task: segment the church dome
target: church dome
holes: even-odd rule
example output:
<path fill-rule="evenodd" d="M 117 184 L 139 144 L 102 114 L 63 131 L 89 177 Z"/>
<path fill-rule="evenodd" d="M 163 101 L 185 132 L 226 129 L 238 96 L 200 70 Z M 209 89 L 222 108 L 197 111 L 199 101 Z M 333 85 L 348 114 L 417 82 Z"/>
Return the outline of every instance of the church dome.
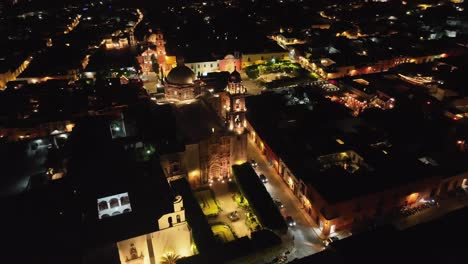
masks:
<path fill-rule="evenodd" d="M 238 83 L 241 82 L 241 77 L 240 73 L 236 70 L 234 70 L 230 75 L 229 81 L 232 82 Z"/>
<path fill-rule="evenodd" d="M 193 83 L 195 79 L 195 74 L 191 69 L 181 63 L 174 68 L 170 71 L 166 78 L 168 83 L 178 85 L 194 84 Z"/>

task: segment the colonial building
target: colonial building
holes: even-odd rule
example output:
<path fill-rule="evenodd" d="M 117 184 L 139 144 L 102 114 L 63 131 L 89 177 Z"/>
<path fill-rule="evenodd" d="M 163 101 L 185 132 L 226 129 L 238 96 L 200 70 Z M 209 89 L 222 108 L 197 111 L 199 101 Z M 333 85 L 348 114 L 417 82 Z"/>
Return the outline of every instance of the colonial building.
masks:
<path fill-rule="evenodd" d="M 69 210 L 76 210 L 81 222 L 82 241 L 84 246 L 86 263 L 101 263 L 106 258 L 108 263 L 139 264 L 161 263 L 167 254 L 176 254 L 182 257 L 193 255 L 192 235 L 186 219 L 183 197 L 178 194 L 177 189 L 169 184 L 160 164 L 155 160 L 151 166 L 140 166 L 144 164 L 128 158 L 128 154 L 133 152 L 121 138 L 114 138 L 108 129 L 110 121 L 108 117 L 98 117 L 79 123 L 74 131 L 74 138 L 70 140 L 74 153 L 86 153 L 86 158 L 75 161 L 70 167 L 68 180 L 73 183 L 75 195 L 79 195 L 81 203 L 77 205 L 68 205 Z M 103 248 L 109 249 L 107 256 L 98 256 L 94 253 Z M 98 138 L 99 143 L 91 143 L 89 137 Z M 62 188 L 68 188 L 67 184 Z"/>
<path fill-rule="evenodd" d="M 154 72 L 153 65 L 153 56 L 159 65 L 160 69 L 163 73 L 167 73 L 172 67 L 171 60 L 166 56 L 165 41 L 162 33 L 159 29 L 154 34 L 151 29 L 148 34 L 145 38 L 142 44 L 144 50 L 141 55 L 137 57 L 138 62 L 139 62 L 143 72 L 146 73 L 150 72 Z"/>
<path fill-rule="evenodd" d="M 121 264 L 136 264 L 163 263 L 165 258 L 169 255 L 173 254 L 181 257 L 185 257 L 193 255 L 192 246 L 192 241 L 190 229 L 186 221 L 182 197 L 177 195 L 174 201 L 174 212 L 163 215 L 157 220 L 158 230 L 157 231 L 117 242 L 118 251 Z"/>
<path fill-rule="evenodd" d="M 227 55 L 222 58 L 218 59 L 212 58 L 213 59 L 208 58 L 202 61 L 198 60 L 190 61 L 186 61 L 186 65 L 193 71 L 195 72 L 196 76 L 206 76 L 208 73 L 213 72 L 225 71 L 230 72 L 234 71 L 236 69 L 241 69 L 242 65 L 242 59 L 239 53 L 235 53 L 234 55 L 230 54 Z"/>
<path fill-rule="evenodd" d="M 202 93 L 201 88 L 200 82 L 196 80 L 194 72 L 189 68 L 185 65 L 183 59 L 179 58 L 176 67 L 171 70 L 165 79 L 164 91 L 167 100 L 172 101 L 183 101 L 190 100 L 194 99 Z"/>
<path fill-rule="evenodd" d="M 109 38 L 104 40 L 104 44 L 106 49 L 120 49 L 124 48 L 129 47 L 129 43 L 127 38 L 123 37 L 119 37 L 121 38 Z"/>
<path fill-rule="evenodd" d="M 146 40 L 149 43 L 154 45 L 155 46 L 156 56 L 157 59 L 159 64 L 162 65 L 165 63 L 166 50 L 165 47 L 165 41 L 162 32 L 159 30 L 157 30 L 156 33 L 150 34 Z"/>
<path fill-rule="evenodd" d="M 427 203 L 438 196 L 444 195 L 466 185 L 468 175 L 462 151 L 440 154 L 421 152 L 408 153 L 408 147 L 391 141 L 380 129 L 358 118 L 350 118 L 346 110 L 310 94 L 308 102 L 294 105 L 296 95 L 271 94 L 247 98 L 247 106 L 256 110 L 248 112 L 247 128 L 252 141 L 266 157 L 271 165 L 302 204 L 305 212 L 311 216 L 325 237 L 337 231 L 358 229 L 372 222 L 382 221 L 386 217 L 405 208 L 415 207 Z M 301 90 L 298 94 L 305 92 Z"/>
<path fill-rule="evenodd" d="M 228 85 L 224 91 L 218 94 L 207 94 L 187 103 L 173 104 L 174 115 L 177 123 L 177 130 L 173 133 L 181 133 L 183 138 L 184 150 L 167 153 L 161 156 L 161 163 L 167 177 L 171 180 L 183 177 L 187 177 L 192 187 L 197 187 L 217 181 L 228 180 L 231 176 L 231 165 L 240 164 L 247 160 L 247 135 L 245 131 L 246 122 L 245 117 L 246 110 L 245 105 L 245 99 L 246 89 L 243 85 L 239 73 L 235 71 L 230 75 Z M 172 70 L 167 79 L 173 83 L 177 80 L 184 80 L 184 78 L 192 78 L 192 74 L 186 70 L 191 69 L 177 68 L 182 66 L 178 66 Z M 184 77 L 181 73 L 183 71 L 188 74 Z M 178 76 L 173 75 L 174 69 Z"/>

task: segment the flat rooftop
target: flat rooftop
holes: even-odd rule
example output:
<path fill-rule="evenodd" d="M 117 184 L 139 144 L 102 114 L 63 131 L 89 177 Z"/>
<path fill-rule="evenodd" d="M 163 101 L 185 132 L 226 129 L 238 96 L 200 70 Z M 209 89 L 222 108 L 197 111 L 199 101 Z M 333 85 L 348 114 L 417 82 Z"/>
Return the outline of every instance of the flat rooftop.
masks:
<path fill-rule="evenodd" d="M 410 139 L 400 142 L 400 135 L 384 126 L 358 118 L 352 117 L 344 106 L 330 101 L 315 93 L 309 88 L 294 89 L 291 95 L 274 93 L 246 98 L 248 111 L 247 116 L 249 121 L 261 138 L 281 158 L 296 177 L 315 188 L 329 203 L 334 203 L 375 192 L 382 191 L 392 187 L 426 178 L 440 176 L 451 173 L 459 173 L 460 168 L 455 171 L 447 169 L 451 166 L 442 155 L 436 155 L 430 151 L 423 139 L 414 142 Z M 339 155 L 351 151 L 361 157 L 363 161 L 352 168 L 336 158 L 331 158 L 331 162 L 325 166 L 319 161 L 320 157 L 334 154 Z M 378 112 L 378 119 L 385 123 L 385 118 L 388 118 L 388 123 L 397 122 L 397 117 Z M 438 160 L 433 164 L 425 163 L 419 159 L 424 157 L 428 157 Z M 413 136 L 409 131 L 413 129 L 408 127 L 408 139 Z M 426 151 L 420 151 L 422 146 L 426 147 Z M 405 129 L 399 128 L 400 133 L 404 133 Z"/>

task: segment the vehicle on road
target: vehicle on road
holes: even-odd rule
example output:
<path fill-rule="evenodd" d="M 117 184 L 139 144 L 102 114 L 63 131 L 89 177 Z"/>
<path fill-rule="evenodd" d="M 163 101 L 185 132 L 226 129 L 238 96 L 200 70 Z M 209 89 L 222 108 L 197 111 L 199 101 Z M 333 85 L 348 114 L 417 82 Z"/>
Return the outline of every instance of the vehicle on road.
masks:
<path fill-rule="evenodd" d="M 288 224 L 289 227 L 293 227 L 296 226 L 296 221 L 290 216 L 286 216 L 286 220 L 285 218 L 287 224 Z"/>
<path fill-rule="evenodd" d="M 228 216 L 229 219 L 234 222 L 235 221 L 239 220 L 239 217 L 240 219 L 238 212 L 236 211 L 232 211 L 234 212 L 231 212 Z"/>
<path fill-rule="evenodd" d="M 279 209 L 283 209 L 284 207 L 283 203 L 279 200 L 278 199 L 274 199 L 274 202 Z"/>
<path fill-rule="evenodd" d="M 323 239 L 324 246 L 328 246 L 335 241 L 339 240 L 339 238 L 335 236 L 334 237 L 330 237 L 324 240 Z"/>
<path fill-rule="evenodd" d="M 268 182 L 268 180 L 264 174 L 261 174 L 259 177 L 260 179 L 264 184 Z"/>
<path fill-rule="evenodd" d="M 253 158 L 252 160 L 251 158 L 250 163 L 253 168 L 255 168 L 259 165 L 258 164 Z"/>

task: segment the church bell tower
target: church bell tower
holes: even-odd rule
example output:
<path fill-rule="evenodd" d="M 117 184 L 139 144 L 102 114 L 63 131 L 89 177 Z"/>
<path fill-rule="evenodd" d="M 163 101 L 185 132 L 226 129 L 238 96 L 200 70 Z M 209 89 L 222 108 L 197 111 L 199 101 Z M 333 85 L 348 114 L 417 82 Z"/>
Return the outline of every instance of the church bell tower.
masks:
<path fill-rule="evenodd" d="M 245 103 L 246 89 L 242 83 L 240 73 L 235 69 L 230 75 L 226 89 L 228 100 L 227 99 L 224 106 L 226 115 L 225 119 L 228 130 L 233 132 L 234 135 L 231 140 L 231 164 L 240 164 L 247 161 L 247 140 L 246 125 L 247 127 L 246 114 L 247 109 Z"/>
<path fill-rule="evenodd" d="M 246 88 L 243 86 L 241 78 L 239 73 L 235 69 L 230 75 L 227 88 L 226 88 L 229 98 L 229 102 L 226 106 L 226 119 L 229 130 L 234 132 L 239 135 L 244 133 L 246 125 L 246 111 L 247 111 L 245 103 Z"/>

